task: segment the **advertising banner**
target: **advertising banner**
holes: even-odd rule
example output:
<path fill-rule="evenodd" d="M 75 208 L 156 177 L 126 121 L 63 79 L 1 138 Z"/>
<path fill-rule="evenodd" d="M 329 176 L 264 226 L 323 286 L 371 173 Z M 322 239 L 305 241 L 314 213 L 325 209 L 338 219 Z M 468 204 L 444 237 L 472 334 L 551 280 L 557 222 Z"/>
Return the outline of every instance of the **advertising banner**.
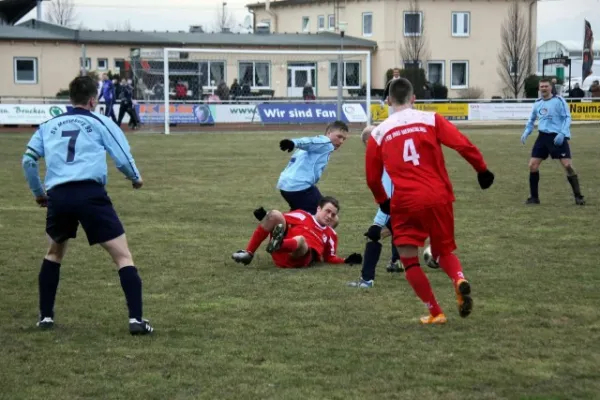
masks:
<path fill-rule="evenodd" d="M 450 120 L 465 120 L 469 119 L 469 111 L 467 103 L 415 103 L 413 108 L 424 111 L 436 112 Z M 381 122 L 387 118 L 389 114 L 388 105 L 375 104 L 371 104 L 370 109 L 373 122 Z"/>
<path fill-rule="evenodd" d="M 531 113 L 533 107 L 533 103 L 473 103 L 468 105 L 468 120 L 488 121 L 499 120 L 527 120 Z"/>
<path fill-rule="evenodd" d="M 600 102 L 581 102 L 579 103 L 570 103 L 569 107 L 571 115 L 573 121 L 600 121 Z"/>
<path fill-rule="evenodd" d="M 259 104 L 257 107 L 262 123 L 299 124 L 328 123 L 338 120 L 337 113 L 337 105 L 333 103 L 329 104 L 307 103 L 309 104 Z M 359 104 L 345 104 L 342 106 L 343 114 L 340 119 L 345 122 L 366 122 L 366 113 L 363 106 Z"/>
<path fill-rule="evenodd" d="M 213 118 L 216 123 L 245 123 L 260 122 L 261 120 L 259 113 L 258 113 L 256 105 L 234 105 L 218 104 L 211 107 L 214 107 Z"/>
<path fill-rule="evenodd" d="M 176 124 L 214 124 L 214 120 L 213 115 L 215 106 L 206 104 L 169 104 L 169 122 Z M 165 122 L 165 106 L 160 104 L 138 104 L 135 107 L 142 123 L 149 124 L 160 124 Z"/>
<path fill-rule="evenodd" d="M 0 104 L 0 125 L 38 125 L 52 118 L 67 112 L 67 105 L 35 104 Z"/>

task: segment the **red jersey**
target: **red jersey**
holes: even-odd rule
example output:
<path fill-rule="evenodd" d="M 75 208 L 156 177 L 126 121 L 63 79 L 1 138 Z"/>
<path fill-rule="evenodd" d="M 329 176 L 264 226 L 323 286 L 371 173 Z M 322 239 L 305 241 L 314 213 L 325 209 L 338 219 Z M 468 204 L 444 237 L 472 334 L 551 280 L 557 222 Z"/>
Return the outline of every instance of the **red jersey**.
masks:
<path fill-rule="evenodd" d="M 286 238 L 292 238 L 296 236 L 303 236 L 309 248 L 318 254 L 319 260 L 314 260 L 323 262 L 336 264 L 344 262 L 344 259 L 337 256 L 337 234 L 330 226 L 323 226 L 319 224 L 313 215 L 302 210 L 296 210 L 284 214 L 287 226 Z"/>
<path fill-rule="evenodd" d="M 451 123 L 439 114 L 412 109 L 405 109 L 392 114 L 372 131 L 366 149 L 366 171 L 367 183 L 378 203 L 384 202 L 388 197 L 382 184 L 381 177 L 385 168 L 393 183 L 394 191 L 392 198 L 392 208 L 397 209 L 415 211 L 450 202 L 455 200 L 452 186 L 446 168 L 441 144 L 454 149 L 480 173 L 488 168 L 479 149 Z"/>

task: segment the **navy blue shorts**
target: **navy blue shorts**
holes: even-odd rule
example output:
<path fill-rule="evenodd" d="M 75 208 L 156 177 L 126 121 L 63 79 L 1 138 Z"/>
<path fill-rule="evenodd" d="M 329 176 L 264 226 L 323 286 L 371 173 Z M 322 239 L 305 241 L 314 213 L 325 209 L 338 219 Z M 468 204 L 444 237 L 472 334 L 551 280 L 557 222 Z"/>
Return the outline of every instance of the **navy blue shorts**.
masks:
<path fill-rule="evenodd" d="M 103 243 L 121 236 L 125 231 L 103 186 L 95 181 L 79 181 L 64 184 L 54 187 L 48 191 L 48 204 L 46 222 L 46 232 L 55 242 L 60 243 L 72 238 L 76 238 L 79 222 L 85 231 L 90 246 L 99 243 Z"/>
<path fill-rule="evenodd" d="M 570 159 L 571 155 L 569 143 L 567 139 L 564 140 L 561 146 L 557 146 L 554 144 L 554 140 L 557 134 L 553 133 L 539 133 L 538 137 L 535 142 L 532 149 L 531 156 L 533 158 L 539 158 L 545 160 L 549 156 L 553 159 Z"/>
<path fill-rule="evenodd" d="M 286 191 L 280 190 L 282 196 L 286 201 L 290 207 L 290 211 L 297 210 L 303 210 L 309 213 L 314 214 L 316 213 L 318 205 L 322 197 L 321 193 L 316 186 L 312 186 L 304 190 L 293 192 Z"/>

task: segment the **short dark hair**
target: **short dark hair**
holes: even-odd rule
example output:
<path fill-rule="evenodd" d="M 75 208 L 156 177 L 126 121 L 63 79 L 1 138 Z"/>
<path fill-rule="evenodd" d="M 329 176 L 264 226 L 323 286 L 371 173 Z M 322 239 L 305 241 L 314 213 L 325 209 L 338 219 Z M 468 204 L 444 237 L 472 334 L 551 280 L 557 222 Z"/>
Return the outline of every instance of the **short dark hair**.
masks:
<path fill-rule="evenodd" d="M 336 208 L 339 213 L 340 209 L 339 201 L 335 198 L 331 196 L 325 196 L 320 199 L 318 205 L 321 209 L 322 208 L 328 203 L 332 204 Z"/>
<path fill-rule="evenodd" d="M 414 93 L 412 84 L 408 79 L 404 78 L 400 78 L 391 82 L 390 86 L 389 95 L 393 102 L 399 105 L 402 105 L 408 103 L 413 93 Z"/>
<path fill-rule="evenodd" d="M 71 101 L 73 105 L 87 105 L 91 98 L 97 97 L 97 84 L 91 77 L 87 76 L 79 76 L 72 80 L 69 85 L 69 96 Z"/>
<path fill-rule="evenodd" d="M 549 78 L 541 78 L 539 81 L 539 83 L 545 82 L 546 83 L 551 83 L 551 79 Z"/>
<path fill-rule="evenodd" d="M 342 131 L 349 132 L 349 128 L 348 128 L 347 124 L 340 120 L 339 120 L 332 122 L 327 126 L 326 130 L 326 134 L 332 131 L 333 130 L 338 130 Z"/>

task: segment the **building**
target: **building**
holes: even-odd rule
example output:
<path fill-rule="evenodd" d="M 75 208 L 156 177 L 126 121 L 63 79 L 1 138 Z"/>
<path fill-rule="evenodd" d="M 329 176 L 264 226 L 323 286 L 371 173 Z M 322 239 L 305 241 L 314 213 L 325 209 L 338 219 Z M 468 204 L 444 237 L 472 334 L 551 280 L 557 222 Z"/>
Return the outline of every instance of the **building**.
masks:
<path fill-rule="evenodd" d="M 60 90 L 66 89 L 70 80 L 79 73 L 81 67 L 101 73 L 109 71 L 122 73 L 130 66 L 133 53 L 141 69 L 140 77 L 149 92 L 155 85 L 163 82 L 163 58 L 162 51 L 163 47 L 188 48 L 206 48 L 260 50 L 272 49 L 283 50 L 338 50 L 341 39 L 340 35 L 333 32 L 294 34 L 254 34 L 171 32 L 101 31 L 76 30 L 35 20 L 31 20 L 16 26 L 0 25 L 0 70 L 8 72 L 0 75 L 0 97 L 16 96 L 54 97 Z M 214 90 L 222 79 L 229 87 L 235 78 L 240 82 L 248 82 L 252 91 L 267 90 L 276 96 L 288 96 L 301 97 L 303 87 L 307 81 L 314 85 L 317 97 L 335 96 L 336 92 L 330 85 L 330 70 L 337 67 L 336 56 L 242 54 L 182 52 L 169 62 L 170 74 L 189 86 L 201 87 L 204 91 Z M 376 51 L 376 43 L 366 38 L 356 38 L 346 35 L 344 42 L 345 49 L 372 52 Z M 354 76 L 353 86 L 366 81 L 366 68 L 361 68 Z M 198 98 L 199 90 L 189 94 L 193 98 Z M 307 63 L 318 68 L 309 69 Z"/>
<path fill-rule="evenodd" d="M 569 57 L 571 60 L 571 74 L 572 78 L 581 78 L 582 74 L 583 46 L 583 41 L 568 41 L 570 40 L 560 41 L 553 40 L 542 43 L 537 49 L 537 70 L 540 75 L 543 73 L 548 76 L 556 75 L 556 68 L 561 65 L 547 65 L 545 69 L 543 67 L 543 59 L 558 57 Z M 600 60 L 600 41 L 594 41 L 592 48 L 594 60 Z M 594 61 L 594 65 L 593 70 L 596 70 L 595 75 L 600 75 L 600 61 Z M 568 79 L 569 72 L 567 68 L 565 72 L 565 78 Z"/>
<path fill-rule="evenodd" d="M 403 67 L 406 61 L 412 63 L 416 60 L 407 60 L 400 52 L 401 45 L 417 43 L 415 37 L 425 45 L 418 62 L 425 70 L 429 81 L 443 84 L 449 88 L 449 97 L 462 97 L 469 88 L 477 87 L 483 90 L 483 96 L 489 98 L 494 95 L 502 95 L 503 87 L 498 72 L 498 51 L 501 47 L 501 28 L 512 2 L 504 0 L 279 0 L 251 4 L 247 6 L 254 15 L 255 24 L 267 25 L 273 33 L 293 32 L 310 33 L 345 31 L 348 35 L 375 41 L 377 45 L 372 67 L 372 86 L 376 88 L 385 85 L 385 71 L 393 67 Z M 535 46 L 537 27 L 537 0 L 517 0 L 521 5 L 528 24 L 531 43 Z"/>

